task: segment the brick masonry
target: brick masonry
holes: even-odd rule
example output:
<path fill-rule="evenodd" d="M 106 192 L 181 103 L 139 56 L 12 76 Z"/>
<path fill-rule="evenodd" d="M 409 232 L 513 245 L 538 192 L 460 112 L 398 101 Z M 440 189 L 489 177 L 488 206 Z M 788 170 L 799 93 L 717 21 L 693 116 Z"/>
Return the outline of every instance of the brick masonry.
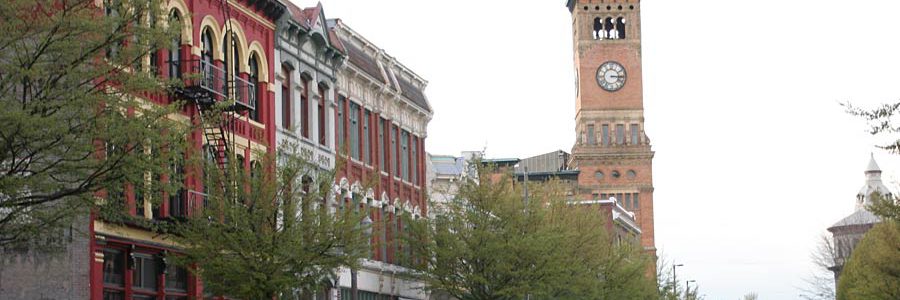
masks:
<path fill-rule="evenodd" d="M 19 299 L 61 300 L 89 299 L 90 287 L 89 279 L 90 239 L 88 235 L 86 217 L 70 230 L 65 230 L 65 247 L 60 249 L 44 248 L 37 247 L 29 250 L 7 250 L 0 253 L 0 295 L 0 299 L 9 300 Z"/>

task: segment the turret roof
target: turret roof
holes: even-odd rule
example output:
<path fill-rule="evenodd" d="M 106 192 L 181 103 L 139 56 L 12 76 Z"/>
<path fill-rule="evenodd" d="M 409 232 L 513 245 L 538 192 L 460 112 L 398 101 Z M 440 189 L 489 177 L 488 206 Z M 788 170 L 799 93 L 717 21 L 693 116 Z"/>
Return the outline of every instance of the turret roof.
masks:
<path fill-rule="evenodd" d="M 866 172 L 881 172 L 881 170 L 874 158 L 874 154 L 871 154 L 871 157 L 867 167 Z"/>

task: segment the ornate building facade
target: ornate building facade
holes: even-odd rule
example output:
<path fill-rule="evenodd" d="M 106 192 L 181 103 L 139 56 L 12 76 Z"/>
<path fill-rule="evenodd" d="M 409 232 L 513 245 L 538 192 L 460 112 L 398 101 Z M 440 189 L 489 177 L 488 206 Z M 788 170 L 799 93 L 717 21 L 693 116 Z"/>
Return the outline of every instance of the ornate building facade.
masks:
<path fill-rule="evenodd" d="M 346 60 L 346 52 L 333 31 L 328 27 L 322 5 L 303 9 L 288 1 L 284 1 L 288 11 L 278 24 L 275 57 L 277 71 L 276 76 L 275 107 L 276 141 L 279 146 L 285 143 L 292 144 L 300 154 L 323 169 L 330 170 L 335 166 L 336 143 L 335 124 L 337 77 Z"/>
<path fill-rule="evenodd" d="M 408 250 L 403 248 L 398 237 L 404 233 L 406 227 L 398 217 L 404 213 L 417 217 L 427 215 L 425 175 L 425 141 L 428 123 L 432 117 L 432 111 L 424 92 L 427 81 L 339 19 L 327 21 L 347 53 L 347 60 L 337 77 L 335 132 L 339 159 L 346 162 L 338 171 L 338 188 L 343 199 L 361 199 L 364 208 L 368 209 L 373 228 L 371 239 L 373 247 L 370 258 L 363 261 L 361 270 L 343 270 L 339 283 L 342 297 L 349 293 L 367 297 L 379 297 L 409 299 L 427 299 L 421 284 L 401 275 L 410 259 Z"/>
<path fill-rule="evenodd" d="M 204 125 L 187 137 L 195 153 L 203 153 L 220 167 L 247 173 L 259 157 L 274 150 L 275 133 L 274 120 L 274 42 L 275 23 L 286 10 L 278 1 L 168 0 L 167 4 L 168 22 L 180 22 L 182 33 L 173 43 L 181 46 L 176 50 L 160 50 L 147 59 L 160 76 L 184 80 L 184 85 L 172 93 L 150 97 L 149 101 L 165 105 L 177 100 L 185 101 L 185 108 L 177 118 Z M 90 231 L 92 260 L 90 266 L 90 299 L 191 299 L 204 297 L 203 284 L 188 271 L 168 262 L 167 255 L 178 252 L 180 247 L 172 241 L 141 226 L 139 222 L 127 222 L 123 225 L 108 223 L 101 218 L 92 217 Z M 183 178 L 184 189 L 176 192 L 156 195 L 140 192 L 145 188 L 138 184 L 127 187 L 124 199 L 132 217 L 158 222 L 190 216 L 195 209 L 205 204 L 206 196 L 203 178 L 186 171 L 183 166 L 174 166 L 170 174 L 148 175 L 159 180 L 171 180 L 173 174 Z M 211 106 L 219 102 L 233 102 L 220 124 L 206 124 L 202 119 L 210 116 Z M 157 206 L 144 198 L 163 197 Z"/>
<path fill-rule="evenodd" d="M 202 171 L 188 172 L 183 161 L 194 154 L 204 156 L 218 167 L 248 173 L 252 163 L 274 150 L 275 135 L 273 66 L 275 23 L 286 10 L 282 4 L 273 0 L 250 1 L 242 0 L 169 0 L 161 2 L 165 24 L 180 24 L 181 33 L 172 40 L 172 48 L 149 53 L 135 70 L 147 72 L 166 80 L 180 80 L 184 84 L 171 87 L 168 93 L 140 95 L 145 105 L 167 105 L 177 101 L 185 103 L 181 111 L 168 117 L 180 122 L 204 125 L 185 136 L 188 143 L 187 153 L 178 153 L 168 169 L 160 174 L 145 174 L 146 182 L 131 183 L 116 191 L 101 191 L 96 196 L 123 204 L 127 215 L 123 220 L 112 221 L 93 213 L 74 223 L 63 252 L 45 257 L 30 253 L 17 262 L 3 261 L 3 278 L 20 278 L 14 281 L 4 280 L 0 295 L 4 299 L 184 299 L 219 298 L 204 293 L 202 282 L 185 269 L 171 263 L 171 255 L 178 253 L 181 246 L 152 229 L 153 225 L 188 217 L 207 202 Z M 110 14 L 124 7 L 122 0 L 95 1 L 99 12 Z M 161 191 L 153 185 L 173 180 L 180 180 L 184 187 L 174 192 Z M 211 108 L 221 102 L 230 103 L 225 113 Z M 153 145 L 142 145 L 145 153 L 152 155 Z M 203 118 L 222 119 L 222 122 L 203 122 Z M 215 111 L 222 118 L 210 118 Z"/>

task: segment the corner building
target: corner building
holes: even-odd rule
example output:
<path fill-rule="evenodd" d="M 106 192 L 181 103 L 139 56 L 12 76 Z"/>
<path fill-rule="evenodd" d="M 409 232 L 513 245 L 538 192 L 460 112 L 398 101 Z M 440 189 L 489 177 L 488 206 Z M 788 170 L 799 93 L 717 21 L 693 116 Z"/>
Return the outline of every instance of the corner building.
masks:
<path fill-rule="evenodd" d="M 568 0 L 567 6 L 572 15 L 574 54 L 574 62 L 577 79 L 576 112 L 576 143 L 573 147 L 569 166 L 579 170 L 576 198 L 583 200 L 604 200 L 611 195 L 621 195 L 620 201 L 634 212 L 641 231 L 641 244 L 646 252 L 655 256 L 656 249 L 654 238 L 653 206 L 652 161 L 654 155 L 648 138 L 644 131 L 644 118 L 641 51 L 640 0 L 605 1 L 593 0 Z"/>

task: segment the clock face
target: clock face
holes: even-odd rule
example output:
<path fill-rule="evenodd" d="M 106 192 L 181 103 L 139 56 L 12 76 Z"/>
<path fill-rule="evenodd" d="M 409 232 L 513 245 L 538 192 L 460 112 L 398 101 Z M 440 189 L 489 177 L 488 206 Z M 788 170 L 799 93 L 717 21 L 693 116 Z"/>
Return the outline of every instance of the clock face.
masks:
<path fill-rule="evenodd" d="M 607 91 L 612 92 L 617 91 L 623 87 L 626 81 L 626 69 L 620 64 L 613 61 L 609 61 L 600 65 L 597 72 L 596 79 L 601 88 Z"/>

